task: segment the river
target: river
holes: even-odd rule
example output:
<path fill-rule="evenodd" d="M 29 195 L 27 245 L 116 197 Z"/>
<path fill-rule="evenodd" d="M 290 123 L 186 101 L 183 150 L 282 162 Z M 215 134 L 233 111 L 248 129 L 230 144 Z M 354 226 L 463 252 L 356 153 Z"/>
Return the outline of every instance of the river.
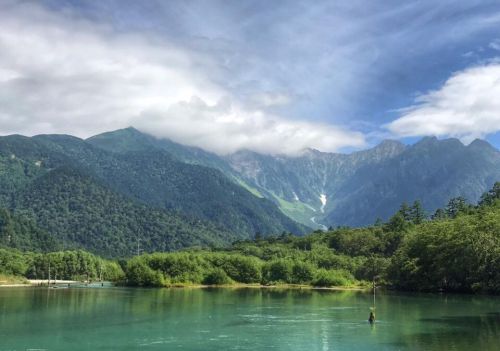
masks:
<path fill-rule="evenodd" d="M 373 326 L 366 322 L 372 302 L 372 295 L 364 292 L 260 289 L 171 289 L 87 288 L 57 289 L 35 288 L 2 288 L 0 292 L 0 350 L 226 350 L 466 350 L 500 350 L 500 297 L 423 294 L 381 293 L 377 298 L 376 314 L 377 320 Z"/>

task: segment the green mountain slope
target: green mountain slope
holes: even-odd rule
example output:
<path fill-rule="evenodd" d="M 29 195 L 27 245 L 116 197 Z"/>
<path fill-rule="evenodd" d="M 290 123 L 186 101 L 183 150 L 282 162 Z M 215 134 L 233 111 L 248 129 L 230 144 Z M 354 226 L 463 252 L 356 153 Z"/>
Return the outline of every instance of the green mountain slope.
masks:
<path fill-rule="evenodd" d="M 139 225 L 134 230 L 149 241 L 145 245 L 147 250 L 172 249 L 194 245 L 227 244 L 234 240 L 253 237 L 255 233 L 274 234 L 285 231 L 300 234 L 308 230 L 281 213 L 271 201 L 256 196 L 231 180 L 218 170 L 198 165 L 181 162 L 162 149 L 146 149 L 119 153 L 105 150 L 75 137 L 60 135 L 43 135 L 30 138 L 19 136 L 0 137 L 0 207 L 8 208 L 16 212 L 25 211 L 44 229 L 64 240 L 71 246 L 78 245 L 106 254 L 106 250 L 113 250 L 112 255 L 128 252 L 138 239 L 115 222 L 110 222 L 115 229 L 109 233 L 109 223 L 101 223 L 99 229 L 93 233 L 87 226 L 86 221 L 99 222 L 87 212 L 92 208 L 93 197 L 80 196 L 86 186 L 101 195 L 121 197 L 112 201 L 130 203 L 124 208 L 113 205 L 119 211 L 117 215 L 128 229 L 135 220 Z M 60 169 L 71 169 L 89 177 L 85 182 L 79 181 L 72 185 L 79 193 L 64 190 L 65 197 L 60 199 L 54 193 L 47 194 L 42 191 L 45 187 L 59 193 L 53 182 Z M 156 225 L 149 229 L 148 222 L 154 223 L 158 218 L 163 223 L 184 221 L 189 228 Z M 78 211 L 57 211 L 57 203 L 71 203 Z M 82 221 L 83 232 L 74 232 L 77 221 Z M 116 241 L 118 248 L 111 248 L 111 237 L 121 238 Z M 50 218 L 46 216 L 47 207 L 53 212 Z M 86 240 L 85 235 L 95 235 L 91 240 Z M 103 236 L 102 242 L 98 242 L 98 236 Z M 94 188 L 95 183 L 99 185 L 99 191 Z M 145 238 L 151 234 L 155 239 Z M 197 228 L 198 221 L 204 224 Z M 73 232 L 76 237 L 67 236 Z M 163 235 L 167 237 L 158 240 Z"/>
<path fill-rule="evenodd" d="M 374 148 L 349 154 L 327 153 L 308 149 L 298 156 L 275 155 L 264 155 L 245 150 L 226 156 L 219 156 L 194 147 L 180 145 L 169 140 L 153 138 L 132 128 L 106 133 L 90 138 L 89 142 L 104 149 L 119 153 L 137 150 L 166 150 L 177 158 L 189 163 L 207 166 L 221 171 L 229 178 L 246 187 L 253 192 L 272 201 L 287 215 L 297 221 L 315 228 L 340 225 L 360 226 L 373 223 L 377 218 L 387 219 L 403 201 L 412 202 L 419 198 L 429 213 L 442 206 L 453 196 L 464 196 L 470 201 L 477 201 L 480 195 L 500 178 L 500 152 L 485 142 L 478 140 L 466 147 L 456 139 L 441 140 L 426 138 L 414 145 L 406 146 L 396 141 L 386 140 Z"/>
<path fill-rule="evenodd" d="M 237 238 L 230 233 L 214 226 L 210 223 L 191 218 L 169 211 L 152 208 L 130 200 L 112 191 L 96 179 L 78 170 L 62 167 L 51 171 L 37 179 L 24 189 L 17 193 L 12 205 L 13 211 L 33 220 L 66 248 L 83 248 L 107 256 L 130 256 L 136 253 L 138 249 L 146 251 L 160 250 L 167 251 L 195 245 L 221 245 Z"/>
<path fill-rule="evenodd" d="M 40 251 L 44 252 L 49 251 L 54 251 L 62 248 L 57 239 L 55 238 L 46 231 L 37 226 L 34 220 L 24 215 L 15 215 L 5 208 L 0 208 L 0 246 L 9 247 L 21 250 Z"/>
<path fill-rule="evenodd" d="M 105 179 L 112 179 L 112 184 L 117 190 L 154 206 L 173 208 L 212 221 L 233 231 L 240 232 L 251 236 L 258 232 L 265 234 L 280 233 L 284 231 L 301 234 L 309 230 L 283 214 L 272 201 L 256 196 L 246 184 L 239 184 L 233 174 L 229 172 L 230 166 L 217 156 L 196 148 L 185 147 L 166 140 L 159 140 L 143 134 L 132 128 L 103 134 L 89 139 L 88 143 L 101 147 L 114 153 L 114 159 L 126 167 L 122 170 L 104 166 L 96 171 Z M 171 156 L 170 152 L 175 152 L 175 158 Z"/>

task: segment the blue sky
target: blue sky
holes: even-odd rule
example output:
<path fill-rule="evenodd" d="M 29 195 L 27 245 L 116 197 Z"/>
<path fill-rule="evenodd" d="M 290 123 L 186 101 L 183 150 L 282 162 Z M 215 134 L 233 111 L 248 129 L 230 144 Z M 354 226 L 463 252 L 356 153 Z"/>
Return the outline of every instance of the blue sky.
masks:
<path fill-rule="evenodd" d="M 6 0 L 0 4 L 0 68 L 1 134 L 71 133 L 84 137 L 103 131 L 132 125 L 161 137 L 223 153 L 245 148 L 271 153 L 294 153 L 307 146 L 326 151 L 341 151 L 365 148 L 387 138 L 411 142 L 422 136 L 457 137 L 467 144 L 478 136 L 500 147 L 500 63 L 500 3 L 496 1 L 188 1 L 61 1 L 24 2 Z"/>

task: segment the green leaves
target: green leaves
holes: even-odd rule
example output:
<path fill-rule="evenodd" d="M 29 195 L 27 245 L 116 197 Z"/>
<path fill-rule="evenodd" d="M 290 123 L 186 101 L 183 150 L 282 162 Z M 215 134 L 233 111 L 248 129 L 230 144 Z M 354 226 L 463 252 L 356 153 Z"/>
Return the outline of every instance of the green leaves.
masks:
<path fill-rule="evenodd" d="M 498 283 L 500 264 L 500 206 L 496 205 L 472 213 L 468 215 L 461 215 L 453 219 L 428 222 L 412 229 L 405 239 L 392 261 L 390 278 L 395 285 L 401 288 L 413 290 L 475 291 L 479 290 L 500 293 Z"/>
<path fill-rule="evenodd" d="M 33 279 L 47 279 L 49 275 L 49 266 L 52 279 L 78 280 L 84 280 L 88 279 L 97 280 L 101 278 L 105 280 L 116 281 L 123 280 L 125 275 L 122 269 L 116 262 L 105 260 L 87 252 L 81 251 L 61 251 L 45 254 L 26 252 L 22 252 L 11 249 L 0 249 L 0 273 L 26 277 Z"/>

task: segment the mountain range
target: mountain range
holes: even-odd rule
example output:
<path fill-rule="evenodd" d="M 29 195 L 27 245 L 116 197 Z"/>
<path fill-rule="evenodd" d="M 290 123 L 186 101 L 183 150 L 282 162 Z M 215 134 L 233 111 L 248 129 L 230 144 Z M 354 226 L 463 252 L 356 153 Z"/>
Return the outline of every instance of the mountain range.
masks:
<path fill-rule="evenodd" d="M 428 214 L 443 206 L 451 197 L 462 196 L 473 203 L 500 178 L 500 152 L 485 141 L 477 140 L 466 146 L 456 139 L 439 140 L 430 137 L 408 146 L 396 141 L 385 141 L 371 149 L 348 154 L 328 153 L 307 149 L 297 156 L 265 155 L 246 150 L 223 156 L 217 155 L 198 148 L 179 144 L 167 139 L 159 139 L 132 128 L 128 128 L 98 135 L 85 140 L 67 135 L 42 135 L 31 137 L 15 135 L 0 138 L 0 244 L 23 248 L 47 249 L 47 245 L 70 248 L 81 247 L 108 256 L 127 256 L 142 250 L 172 250 L 190 246 L 226 245 L 232 241 L 285 232 L 301 235 L 311 230 L 343 225 L 356 226 L 371 224 L 378 218 L 385 220 L 404 202 L 420 200 Z M 50 245 L 43 238 L 51 237 Z"/>
<path fill-rule="evenodd" d="M 295 157 L 280 156 L 276 157 L 259 155 L 251 152 L 240 152 L 230 156 L 229 161 L 234 170 L 238 170 L 244 179 L 278 200 L 284 212 L 304 223 L 312 217 L 315 222 L 328 226 L 346 225 L 351 226 L 362 226 L 374 223 L 377 218 L 387 220 L 399 207 L 404 202 L 419 200 L 428 214 L 432 214 L 436 209 L 445 206 L 450 198 L 461 196 L 473 203 L 500 178 L 500 152 L 484 141 L 476 140 L 466 146 L 456 139 L 439 140 L 433 137 L 426 137 L 413 145 L 407 146 L 395 141 L 385 141 L 372 149 L 348 154 L 323 153 L 315 150 L 306 150 L 302 155 Z"/>
<path fill-rule="evenodd" d="M 385 140 L 373 148 L 349 154 L 329 153 L 308 149 L 296 156 L 278 155 L 266 155 L 244 150 L 222 157 L 195 147 L 184 146 L 166 139 L 158 139 L 130 128 L 94 136 L 86 141 L 114 153 L 158 149 L 165 150 L 183 162 L 218 169 L 234 182 L 244 187 L 257 196 L 271 200 L 290 218 L 315 229 L 333 226 L 361 226 L 374 223 L 378 218 L 385 220 L 398 209 L 403 202 L 420 201 L 429 215 L 446 204 L 450 198 L 461 196 L 473 203 L 500 178 L 500 152 L 484 140 L 477 139 L 467 146 L 455 138 L 440 140 L 434 137 L 426 137 L 411 146 L 392 140 Z"/>

